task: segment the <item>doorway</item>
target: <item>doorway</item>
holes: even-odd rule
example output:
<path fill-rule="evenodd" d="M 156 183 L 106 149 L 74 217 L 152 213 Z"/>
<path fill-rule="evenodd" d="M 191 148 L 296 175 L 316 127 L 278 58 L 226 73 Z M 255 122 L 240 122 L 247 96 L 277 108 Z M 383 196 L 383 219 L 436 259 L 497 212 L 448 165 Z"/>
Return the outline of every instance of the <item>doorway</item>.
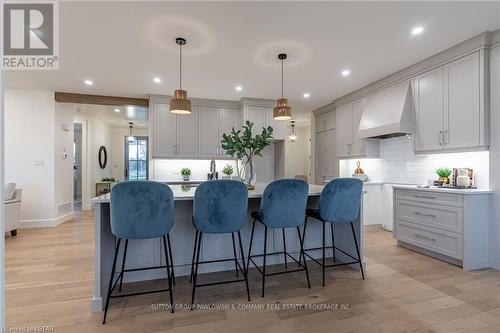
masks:
<path fill-rule="evenodd" d="M 149 146 L 148 137 L 144 136 L 135 136 L 130 141 L 128 136 L 126 136 L 124 149 L 125 153 L 125 157 L 124 180 L 149 180 L 149 158 L 148 154 Z"/>
<path fill-rule="evenodd" d="M 74 123 L 74 129 L 73 152 L 73 190 L 74 210 L 81 210 L 82 206 L 82 166 L 83 168 L 82 159 L 82 123 Z"/>

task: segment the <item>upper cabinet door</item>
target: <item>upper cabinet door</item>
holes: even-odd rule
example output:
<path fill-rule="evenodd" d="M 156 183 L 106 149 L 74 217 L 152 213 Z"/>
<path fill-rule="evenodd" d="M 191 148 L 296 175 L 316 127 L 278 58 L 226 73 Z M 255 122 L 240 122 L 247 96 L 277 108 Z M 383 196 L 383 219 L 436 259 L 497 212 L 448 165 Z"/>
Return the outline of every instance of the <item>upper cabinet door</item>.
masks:
<path fill-rule="evenodd" d="M 192 107 L 192 113 L 188 115 L 177 115 L 177 152 L 176 156 L 183 157 L 196 158 L 198 155 L 198 107 Z"/>
<path fill-rule="evenodd" d="M 443 75 L 442 66 L 433 70 L 426 72 L 415 77 L 415 138 L 415 151 L 435 150 L 443 147 L 443 89 Z"/>
<path fill-rule="evenodd" d="M 266 109 L 263 107 L 250 107 L 250 106 L 245 109 L 243 123 L 247 121 L 254 123 L 253 129 L 252 133 L 259 133 L 263 130 L 261 129 L 266 126 Z"/>
<path fill-rule="evenodd" d="M 336 153 L 338 157 L 348 157 L 350 153 L 351 149 L 352 131 L 352 125 L 351 104 L 347 104 L 340 107 L 336 110 L 336 146 Z"/>
<path fill-rule="evenodd" d="M 271 108 L 266 108 L 266 126 L 271 126 L 273 129 L 273 139 L 277 140 L 281 140 L 285 139 L 286 125 L 287 121 L 279 120 L 275 120 L 273 117 L 273 109 Z"/>
<path fill-rule="evenodd" d="M 152 135 L 152 157 L 155 158 L 173 157 L 176 153 L 176 115 L 170 112 L 169 108 L 169 104 L 154 103 L 152 109 L 151 121 Z"/>
<path fill-rule="evenodd" d="M 222 148 L 221 140 L 223 134 L 230 134 L 234 126 L 235 130 L 241 129 L 239 118 L 239 110 L 221 108 L 219 111 L 219 139 L 218 137 L 219 153 L 221 155 L 225 155 L 225 151 Z"/>
<path fill-rule="evenodd" d="M 316 116 L 316 132 L 320 132 L 322 131 L 334 129 L 336 125 L 335 122 L 335 112 L 331 111 L 326 113 Z"/>
<path fill-rule="evenodd" d="M 361 139 L 358 139 L 358 131 L 364 107 L 365 102 L 366 98 L 363 98 L 352 102 L 352 133 L 351 150 L 350 154 L 354 156 L 359 156 L 365 154 L 365 140 Z"/>
<path fill-rule="evenodd" d="M 199 153 L 200 157 L 214 157 L 218 155 L 220 143 L 218 126 L 219 124 L 219 112 L 217 108 L 205 107 L 199 107 Z"/>
<path fill-rule="evenodd" d="M 444 66 L 444 148 L 460 148 L 480 146 L 480 72 L 479 53 L 475 53 L 445 65 Z"/>

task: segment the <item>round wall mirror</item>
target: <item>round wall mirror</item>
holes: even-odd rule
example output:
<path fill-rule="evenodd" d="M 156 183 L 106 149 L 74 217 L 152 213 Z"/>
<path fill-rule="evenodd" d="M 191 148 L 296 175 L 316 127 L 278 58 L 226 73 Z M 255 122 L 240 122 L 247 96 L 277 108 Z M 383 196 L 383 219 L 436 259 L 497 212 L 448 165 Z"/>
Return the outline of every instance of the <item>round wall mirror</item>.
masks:
<path fill-rule="evenodd" d="M 99 165 L 101 169 L 104 169 L 106 167 L 107 163 L 107 151 L 105 146 L 101 146 L 99 149 L 98 158 Z"/>

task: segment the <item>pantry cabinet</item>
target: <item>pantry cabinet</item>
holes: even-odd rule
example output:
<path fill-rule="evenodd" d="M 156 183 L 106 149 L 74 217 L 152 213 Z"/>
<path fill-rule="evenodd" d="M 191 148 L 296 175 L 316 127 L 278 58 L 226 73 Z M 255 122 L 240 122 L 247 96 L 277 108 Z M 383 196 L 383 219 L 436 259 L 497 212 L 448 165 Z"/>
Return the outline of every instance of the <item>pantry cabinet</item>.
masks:
<path fill-rule="evenodd" d="M 488 147 L 487 126 L 484 108 L 484 94 L 481 83 L 482 77 L 480 53 L 476 52 L 416 76 L 414 80 L 415 126 L 415 152 L 421 152 L 439 150 L 443 151 L 484 147 Z"/>
<path fill-rule="evenodd" d="M 330 130 L 317 133 L 316 138 L 316 176 L 322 179 L 330 179 L 338 175 L 338 162 L 336 154 L 335 135 L 335 130 Z"/>
<path fill-rule="evenodd" d="M 190 115 L 177 115 L 170 112 L 169 104 L 163 103 L 153 103 L 151 118 L 152 150 L 152 158 L 194 158 L 198 156 L 198 147 L 197 143 L 198 133 L 198 110 L 195 106 Z"/>
<path fill-rule="evenodd" d="M 320 132 L 334 129 L 336 126 L 335 122 L 336 120 L 336 116 L 334 110 L 329 112 L 317 115 L 315 120 L 316 122 L 316 132 Z"/>
<path fill-rule="evenodd" d="M 336 108 L 336 138 L 337 154 L 338 158 L 376 157 L 379 157 L 379 144 L 377 139 L 359 139 L 357 134 L 365 101 L 365 98 L 360 99 Z"/>

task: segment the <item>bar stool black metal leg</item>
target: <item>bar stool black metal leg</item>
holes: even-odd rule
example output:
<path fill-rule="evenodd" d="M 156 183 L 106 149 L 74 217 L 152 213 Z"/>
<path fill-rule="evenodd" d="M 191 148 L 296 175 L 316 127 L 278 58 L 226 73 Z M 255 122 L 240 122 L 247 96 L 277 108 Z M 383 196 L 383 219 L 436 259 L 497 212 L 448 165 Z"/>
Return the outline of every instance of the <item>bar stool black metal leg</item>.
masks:
<path fill-rule="evenodd" d="M 232 239 L 233 250 L 235 266 L 235 272 L 237 277 L 239 276 L 238 267 L 237 256 L 235 242 L 234 233 L 231 233 Z"/>
<path fill-rule="evenodd" d="M 304 257 L 304 269 L 305 269 L 308 286 L 309 290 L 311 288 L 309 276 L 308 271 L 308 269 L 304 252 L 303 243 L 303 241 L 305 237 L 305 228 L 304 226 L 304 231 L 301 238 L 300 231 L 300 230 L 299 226 L 297 226 L 297 230 L 299 238 L 300 244 L 301 244 L 300 248 L 300 252 Z M 300 256 L 299 254 L 299 258 L 300 260 Z"/>
<path fill-rule="evenodd" d="M 325 240 L 325 232 L 326 222 L 322 222 L 322 286 L 325 286 L 325 245 L 326 247 Z"/>
<path fill-rule="evenodd" d="M 124 273 L 125 264 L 127 252 L 128 244 L 128 239 L 126 239 L 125 242 L 123 257 L 122 262 L 121 272 L 120 276 L 120 280 L 119 289 L 117 290 L 121 291 L 122 290 L 122 286 Z"/>
<path fill-rule="evenodd" d="M 285 228 L 282 228 L 283 247 L 284 249 L 284 262 L 285 268 L 287 268 L 287 264 L 286 243 L 285 232 Z"/>
<path fill-rule="evenodd" d="M 168 245 L 169 257 L 171 270 L 172 282 L 174 286 L 176 284 L 174 266 L 173 257 L 172 253 L 170 237 L 168 233 L 167 235 L 167 241 Z"/>
<path fill-rule="evenodd" d="M 238 231 L 238 235 L 240 251 L 242 261 L 243 269 L 243 274 L 245 279 L 246 289 L 247 291 L 248 301 L 251 301 L 249 288 L 248 277 L 248 271 L 246 267 L 245 269 L 245 260 L 242 242 L 241 235 L 240 231 Z"/>
<path fill-rule="evenodd" d="M 194 264 L 196 253 L 198 237 L 198 232 L 196 229 L 195 238 L 193 252 L 192 258 L 191 271 L 190 275 L 189 282 L 192 282 L 194 271 Z"/>
<path fill-rule="evenodd" d="M 197 242 L 196 257 L 194 265 L 193 283 L 192 292 L 192 300 L 191 304 L 192 304 L 191 310 L 195 309 L 194 308 L 194 302 L 196 286 L 198 270 L 200 252 L 201 248 L 202 232 L 199 232 L 198 240 Z"/>
<path fill-rule="evenodd" d="M 330 223 L 331 230 L 332 244 L 333 257 L 333 261 L 336 262 L 336 257 L 335 246 L 334 229 L 334 223 Z"/>
<path fill-rule="evenodd" d="M 114 276 L 116 267 L 116 263 L 120 245 L 121 239 L 119 237 L 116 246 L 115 251 L 112 268 L 110 275 L 110 277 L 107 294 L 106 299 L 105 309 L 102 324 L 105 324 L 109 303 L 110 298 L 112 291 Z"/>
<path fill-rule="evenodd" d="M 359 263 L 362 276 L 363 280 L 365 279 L 364 274 L 363 266 L 361 261 L 359 249 L 356 237 L 354 227 L 352 221 L 351 224 L 351 228 L 353 235 L 354 240 L 357 253 Z"/>
<path fill-rule="evenodd" d="M 171 312 L 174 313 L 173 295 L 172 286 L 172 280 L 170 264 L 169 255 L 172 253 L 168 253 L 171 251 L 167 251 L 167 237 L 163 236 L 163 244 L 165 256 L 166 263 L 166 267 L 168 283 L 169 292 L 171 307 Z"/>
<path fill-rule="evenodd" d="M 264 297 L 265 291 L 265 287 L 266 269 L 266 263 L 267 245 L 267 226 L 263 226 L 265 227 L 264 236 L 264 243 L 263 262 L 263 269 L 262 289 L 261 296 Z"/>
<path fill-rule="evenodd" d="M 306 228 L 307 226 L 308 217 L 306 214 L 303 230 L 303 235 L 301 239 L 300 234 L 299 232 L 299 241 L 301 248 L 303 248 L 305 240 L 304 241 Z M 300 266 L 302 259 L 303 256 L 305 262 L 306 259 L 305 256 L 305 252 L 303 250 L 299 256 L 299 266 Z"/>
<path fill-rule="evenodd" d="M 254 233 L 255 226 L 256 220 L 254 219 L 252 228 L 250 241 L 249 244 L 249 250 L 248 254 L 246 270 L 247 270 L 247 275 L 248 273 L 250 263 L 251 253 L 253 241 Z"/>

